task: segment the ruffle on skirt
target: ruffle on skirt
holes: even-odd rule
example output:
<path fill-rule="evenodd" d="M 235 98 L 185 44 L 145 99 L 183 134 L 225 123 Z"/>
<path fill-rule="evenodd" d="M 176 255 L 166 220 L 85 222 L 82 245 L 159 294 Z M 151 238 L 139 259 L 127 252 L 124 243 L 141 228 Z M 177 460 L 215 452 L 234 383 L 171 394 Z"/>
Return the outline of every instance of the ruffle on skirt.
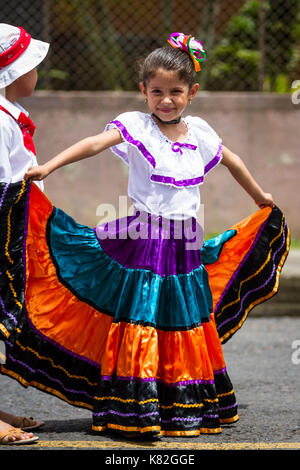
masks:
<path fill-rule="evenodd" d="M 36 185 L 23 183 L 0 184 L 0 220 L 1 228 L 0 251 L 0 332 L 6 344 L 6 363 L 1 366 L 2 373 L 13 377 L 25 386 L 32 386 L 55 395 L 73 405 L 90 409 L 93 413 L 93 430 L 100 431 L 111 429 L 127 433 L 178 436 L 194 436 L 202 433 L 219 433 L 221 424 L 237 421 L 238 415 L 234 390 L 227 372 L 221 345 L 239 329 L 251 308 L 277 293 L 280 271 L 289 250 L 289 231 L 282 213 L 277 207 L 260 210 L 222 234 L 202 244 L 201 228 L 193 218 L 189 227 L 173 220 L 167 224 L 165 219 L 146 213 L 139 213 L 93 229 L 77 223 L 64 212 L 54 207 Z M 186 243 L 196 243 L 196 249 L 186 249 Z"/>

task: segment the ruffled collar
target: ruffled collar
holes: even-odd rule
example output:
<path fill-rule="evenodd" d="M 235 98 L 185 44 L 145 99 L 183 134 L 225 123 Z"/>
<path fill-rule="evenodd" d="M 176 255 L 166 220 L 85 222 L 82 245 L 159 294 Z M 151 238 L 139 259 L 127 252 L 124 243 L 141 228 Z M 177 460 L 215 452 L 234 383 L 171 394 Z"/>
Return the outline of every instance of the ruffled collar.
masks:
<path fill-rule="evenodd" d="M 107 128 L 115 127 L 121 132 L 124 142 L 111 149 L 129 165 L 128 154 L 134 146 L 151 167 L 150 178 L 152 182 L 182 188 L 202 184 L 205 174 L 222 158 L 222 144 L 220 139 L 208 125 L 199 118 L 190 116 L 183 118 L 187 128 L 187 135 L 183 143 L 170 140 L 161 130 L 150 114 L 145 114 L 137 111 L 122 114 L 108 124 Z"/>

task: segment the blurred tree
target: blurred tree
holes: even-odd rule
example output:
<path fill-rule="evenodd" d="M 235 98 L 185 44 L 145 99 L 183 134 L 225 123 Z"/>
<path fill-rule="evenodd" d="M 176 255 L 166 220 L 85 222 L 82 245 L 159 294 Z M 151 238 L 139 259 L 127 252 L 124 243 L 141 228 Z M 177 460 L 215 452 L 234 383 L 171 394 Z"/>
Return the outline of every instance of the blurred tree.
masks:
<path fill-rule="evenodd" d="M 98 1 L 92 0 L 74 0 L 70 2 L 66 0 L 59 0 L 49 3 L 49 14 L 52 19 L 52 28 L 51 35 L 53 44 L 52 51 L 53 67 L 62 70 L 67 73 L 68 78 L 58 84 L 58 88 L 77 89 L 82 89 L 82 82 L 81 77 L 85 75 L 91 77 L 89 89 L 108 89 L 113 90 L 130 88 L 131 83 L 128 69 L 124 60 L 124 51 L 121 46 L 116 32 L 110 19 L 110 10 L 111 2 L 107 0 Z M 81 66 L 80 58 L 81 53 L 85 59 Z"/>
<path fill-rule="evenodd" d="M 207 82 L 207 88 L 213 90 L 255 91 L 261 89 L 272 91 L 288 91 L 289 75 L 295 67 L 298 56 L 298 48 L 294 41 L 299 33 L 299 16 L 300 4 L 299 0 L 274 0 L 270 1 L 250 0 L 245 3 L 238 14 L 232 17 L 225 30 L 223 37 L 212 52 L 210 59 L 211 65 Z"/>
<path fill-rule="evenodd" d="M 199 9 L 202 8 L 202 17 L 201 26 L 195 37 L 200 37 L 207 51 L 213 50 L 217 39 L 216 30 L 216 24 L 219 17 L 220 10 L 221 4 L 221 0 L 213 0 L 204 3 L 204 5 L 199 4 Z M 200 89 L 204 89 L 206 85 L 207 80 L 209 71 L 209 67 L 203 66 L 202 69 L 201 74 L 198 74 L 198 78 L 200 86 Z"/>
<path fill-rule="evenodd" d="M 138 62 L 150 51 L 165 44 L 171 31 L 189 32 L 203 42 L 208 58 L 197 78 L 202 89 L 222 91 L 245 91 L 260 90 L 282 92 L 289 91 L 290 83 L 300 77 L 300 0 L 192 0 L 186 5 L 179 0 L 118 0 L 114 2 L 107 0 L 43 0 L 1 1 L 1 21 L 17 25 L 21 24 L 35 36 L 52 44 L 46 59 L 39 67 L 39 88 L 74 90 L 136 90 L 138 79 Z"/>
<path fill-rule="evenodd" d="M 268 82 L 268 87 L 270 91 L 276 91 L 280 92 L 289 90 L 290 75 L 296 65 L 295 60 L 298 56 L 299 45 L 297 35 L 297 30 L 299 34 L 299 22 L 300 4 L 299 0 L 273 0 L 268 2 L 268 11 L 266 17 L 266 35 L 267 39 L 265 48 L 266 52 L 266 67 L 265 71 Z"/>

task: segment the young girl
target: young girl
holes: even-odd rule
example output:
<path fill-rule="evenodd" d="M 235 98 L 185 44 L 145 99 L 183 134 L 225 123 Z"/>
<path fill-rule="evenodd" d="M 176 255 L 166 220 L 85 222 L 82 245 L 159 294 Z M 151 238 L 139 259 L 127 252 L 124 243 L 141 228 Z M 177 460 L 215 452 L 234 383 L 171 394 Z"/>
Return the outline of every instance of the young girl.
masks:
<path fill-rule="evenodd" d="M 22 301 L 11 317 L 5 314 L 15 299 L 11 290 L 3 304 L 2 329 L 6 336 L 7 360 L 1 371 L 15 378 L 25 386 L 30 385 L 51 393 L 74 405 L 93 410 L 93 431 L 114 430 L 128 435 L 157 436 L 196 436 L 202 433 L 221 433 L 221 424 L 237 422 L 238 414 L 234 390 L 226 370 L 221 344 L 228 340 L 243 323 L 250 309 L 277 292 L 280 271 L 288 252 L 289 232 L 282 214 L 274 204 L 271 195 L 263 191 L 254 180 L 239 157 L 223 146 L 221 139 L 202 118 L 183 115 L 188 102 L 194 98 L 198 90 L 194 75 L 205 56 L 201 43 L 186 35 L 175 33 L 169 39 L 170 44 L 151 53 L 143 64 L 140 88 L 148 104 L 149 113 L 133 112 L 123 113 L 108 124 L 104 132 L 78 142 L 43 165 L 27 170 L 24 181 L 8 188 L 4 198 L 7 202 L 6 211 L 1 214 L 1 223 L 7 230 L 18 217 L 18 230 L 9 234 L 0 247 L 3 258 L 2 272 L 11 260 L 24 275 L 15 286 L 15 292 Z M 108 223 L 94 229 L 78 224 L 64 212 L 54 207 L 32 181 L 39 181 L 64 165 L 95 155 L 110 147 L 129 167 L 128 193 L 135 207 L 134 215 L 118 219 L 113 227 Z M 202 230 L 195 217 L 199 206 L 199 186 L 208 172 L 220 162 L 224 164 L 261 209 L 229 230 L 199 246 Z"/>

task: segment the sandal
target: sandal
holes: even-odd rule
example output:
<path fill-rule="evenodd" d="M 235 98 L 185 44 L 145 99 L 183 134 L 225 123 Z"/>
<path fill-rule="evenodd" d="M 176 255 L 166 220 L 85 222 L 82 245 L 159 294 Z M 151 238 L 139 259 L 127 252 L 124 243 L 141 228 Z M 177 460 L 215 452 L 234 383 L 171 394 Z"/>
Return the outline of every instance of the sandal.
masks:
<path fill-rule="evenodd" d="M 10 427 L 12 428 L 9 428 L 5 431 L 0 432 L 0 445 L 17 445 L 30 444 L 36 442 L 39 438 L 36 436 L 30 437 L 32 438 L 22 439 L 22 435 L 27 434 L 22 430 L 14 427 Z M 4 440 L 7 436 L 8 440 L 4 442 Z"/>
<path fill-rule="evenodd" d="M 21 429 L 24 431 L 30 431 L 39 428 L 44 425 L 44 422 L 35 420 L 31 417 L 26 417 L 16 416 L 14 420 L 11 424 L 11 425 Z"/>

